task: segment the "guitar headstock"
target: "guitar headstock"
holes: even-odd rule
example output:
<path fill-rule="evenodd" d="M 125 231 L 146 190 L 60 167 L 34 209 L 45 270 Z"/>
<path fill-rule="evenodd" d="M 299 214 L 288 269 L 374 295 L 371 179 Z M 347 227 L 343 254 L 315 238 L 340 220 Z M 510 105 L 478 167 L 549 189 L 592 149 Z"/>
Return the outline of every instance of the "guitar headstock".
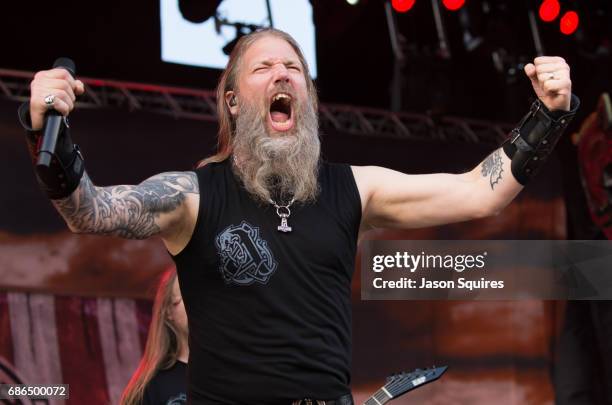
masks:
<path fill-rule="evenodd" d="M 441 367 L 434 367 L 426 369 L 416 369 L 411 372 L 403 372 L 389 376 L 383 390 L 387 392 L 393 399 L 417 387 L 436 380 L 447 370 L 448 366 L 443 366 Z"/>

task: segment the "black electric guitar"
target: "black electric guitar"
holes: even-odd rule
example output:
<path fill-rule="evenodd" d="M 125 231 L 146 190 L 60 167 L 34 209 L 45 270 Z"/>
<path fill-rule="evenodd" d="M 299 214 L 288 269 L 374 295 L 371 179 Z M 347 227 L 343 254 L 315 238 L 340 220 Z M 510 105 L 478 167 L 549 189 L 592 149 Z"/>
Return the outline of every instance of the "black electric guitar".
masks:
<path fill-rule="evenodd" d="M 372 396 L 364 402 L 364 405 L 381 405 L 404 394 L 409 391 L 436 380 L 447 370 L 447 366 L 437 367 L 426 369 L 417 369 L 411 373 L 405 372 L 395 374 L 387 378 L 387 383 Z"/>

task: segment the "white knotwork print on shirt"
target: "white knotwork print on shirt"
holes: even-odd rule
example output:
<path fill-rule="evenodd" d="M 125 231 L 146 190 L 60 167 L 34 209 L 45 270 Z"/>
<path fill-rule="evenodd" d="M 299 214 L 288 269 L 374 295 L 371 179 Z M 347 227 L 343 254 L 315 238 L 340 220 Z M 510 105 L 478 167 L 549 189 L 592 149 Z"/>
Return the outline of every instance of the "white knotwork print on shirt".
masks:
<path fill-rule="evenodd" d="M 187 403 L 187 397 L 185 393 L 182 393 L 177 396 L 169 399 L 166 404 L 167 405 L 183 405 Z"/>
<path fill-rule="evenodd" d="M 230 225 L 215 238 L 215 245 L 220 257 L 219 269 L 226 283 L 246 286 L 255 283 L 266 284 L 278 266 L 266 241 L 259 236 L 259 228 L 251 225 L 244 220 L 238 225 Z"/>

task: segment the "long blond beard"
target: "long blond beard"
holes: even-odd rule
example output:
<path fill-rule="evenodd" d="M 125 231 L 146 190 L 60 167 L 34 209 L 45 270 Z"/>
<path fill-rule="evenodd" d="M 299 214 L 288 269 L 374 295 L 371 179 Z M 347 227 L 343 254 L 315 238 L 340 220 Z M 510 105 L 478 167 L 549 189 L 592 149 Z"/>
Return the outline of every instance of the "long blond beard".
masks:
<path fill-rule="evenodd" d="M 267 112 L 253 104 L 247 104 L 243 101 L 236 123 L 236 128 L 233 143 L 233 169 L 241 180 L 246 190 L 258 200 L 267 203 L 272 199 L 278 198 L 285 199 L 292 198 L 296 201 L 306 202 L 315 200 L 319 191 L 318 182 L 320 143 L 318 132 L 318 116 L 312 102 L 296 103 L 292 111 L 296 124 L 290 132 L 276 137 L 270 136 L 266 127 Z"/>

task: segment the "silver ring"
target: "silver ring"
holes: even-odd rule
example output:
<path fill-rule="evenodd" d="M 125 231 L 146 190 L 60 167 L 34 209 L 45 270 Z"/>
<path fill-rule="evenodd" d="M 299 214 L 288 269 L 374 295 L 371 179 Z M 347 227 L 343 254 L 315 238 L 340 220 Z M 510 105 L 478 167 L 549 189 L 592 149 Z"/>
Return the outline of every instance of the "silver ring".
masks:
<path fill-rule="evenodd" d="M 44 99 L 45 104 L 48 106 L 52 106 L 54 103 L 55 98 L 56 96 L 52 94 L 48 94 Z"/>

